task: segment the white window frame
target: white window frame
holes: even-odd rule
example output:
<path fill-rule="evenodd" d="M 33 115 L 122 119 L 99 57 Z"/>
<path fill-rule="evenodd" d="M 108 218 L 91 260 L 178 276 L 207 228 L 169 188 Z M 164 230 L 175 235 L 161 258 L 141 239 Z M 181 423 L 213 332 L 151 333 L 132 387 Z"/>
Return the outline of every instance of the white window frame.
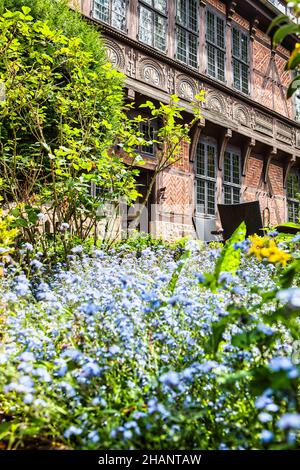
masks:
<path fill-rule="evenodd" d="M 287 182 L 286 192 L 287 206 L 287 221 L 290 222 L 298 223 L 298 222 L 300 215 L 300 200 L 295 197 L 290 197 L 288 194 L 288 181 Z M 291 170 L 291 171 L 288 176 L 288 179 L 292 176 L 296 176 L 298 180 L 298 192 L 300 195 L 300 177 L 299 170 Z M 290 204 L 293 208 L 293 216 L 292 220 L 290 219 L 289 214 L 289 206 Z M 297 208 L 298 206 L 298 215 L 297 217 L 295 216 L 296 212 L 295 207 Z"/>
<path fill-rule="evenodd" d="M 241 150 L 237 147 L 231 146 L 227 146 L 225 150 L 223 163 L 222 174 L 222 195 L 223 203 L 230 204 L 237 204 L 241 202 L 241 187 L 242 179 L 241 181 L 242 175 L 242 165 Z M 239 158 L 239 184 L 233 182 L 233 169 L 232 156 L 230 159 L 230 177 L 231 181 L 225 181 L 225 164 L 226 152 L 231 155 L 236 154 Z M 231 203 L 225 202 L 225 187 L 231 189 Z M 239 189 L 239 202 L 233 202 L 233 189 Z"/>
<path fill-rule="evenodd" d="M 250 75 L 251 71 L 250 64 L 251 66 L 250 45 L 250 37 L 248 32 L 237 24 L 232 24 L 231 31 L 231 38 L 232 52 L 231 56 L 232 70 L 232 87 L 245 95 L 250 95 L 251 89 L 250 91 L 251 79 Z M 238 31 L 240 35 L 243 34 L 247 39 L 247 62 L 242 59 L 239 53 L 239 57 L 234 53 L 233 40 L 233 32 L 234 30 Z M 235 60 L 239 64 L 240 68 L 239 73 L 240 87 L 235 86 L 234 73 L 234 66 Z M 242 90 L 242 66 L 247 66 L 247 92 Z M 241 38 L 240 36 L 239 51 L 241 47 Z"/>
<path fill-rule="evenodd" d="M 166 0 L 166 13 L 163 13 L 160 9 L 155 8 L 154 4 L 154 0 L 152 0 L 151 4 L 144 0 L 138 0 L 138 40 L 143 43 L 160 51 L 160 52 L 167 53 L 168 47 L 168 14 L 167 16 L 168 8 L 168 4 L 169 0 Z M 141 18 L 141 7 L 151 12 L 153 20 L 153 29 L 151 39 L 152 39 L 151 44 L 145 43 L 147 42 L 142 41 L 140 32 Z M 164 49 L 160 48 L 155 45 L 155 18 L 156 16 L 164 18 L 166 26 L 166 32 L 165 45 Z"/>
<path fill-rule="evenodd" d="M 105 20 L 96 15 L 96 6 L 97 0 L 93 0 L 92 7 L 92 12 L 93 18 L 94 18 L 104 23 L 109 25 L 114 28 L 126 33 L 127 31 L 127 22 L 128 2 L 130 0 L 124 0 L 124 20 L 125 20 L 124 24 L 124 28 L 119 28 L 111 23 L 113 23 L 113 14 L 112 16 L 113 11 L 113 7 L 116 0 L 108 0 L 109 4 L 108 9 L 108 21 Z"/>
<path fill-rule="evenodd" d="M 217 12 L 211 8 L 207 8 L 205 14 L 205 37 L 206 59 L 206 70 L 208 75 L 224 83 L 226 82 L 226 30 L 227 26 L 225 17 Z M 214 30 L 215 38 L 217 35 L 217 28 L 216 23 L 218 18 L 222 20 L 224 24 L 224 48 L 220 47 L 216 42 L 212 42 L 208 37 L 208 14 L 214 15 Z M 224 71 L 223 69 L 224 78 L 218 78 L 218 63 L 219 62 L 215 61 L 215 67 L 214 74 L 209 73 L 208 60 L 208 49 L 210 45 L 215 52 L 215 57 L 218 53 L 218 51 L 223 54 L 224 60 Z"/>
<path fill-rule="evenodd" d="M 198 156 L 197 149 L 196 150 L 195 160 L 194 164 L 195 170 L 195 200 L 196 214 L 203 216 L 206 218 L 215 219 L 217 210 L 217 186 L 218 164 L 218 148 L 216 140 L 212 138 L 208 137 L 202 137 L 199 141 L 197 145 L 204 144 L 205 148 L 205 163 L 204 161 L 205 169 L 205 175 L 197 174 L 197 160 Z M 210 146 L 214 148 L 214 155 L 215 159 L 214 164 L 214 172 L 215 176 L 214 178 L 207 176 L 207 146 Z M 208 183 L 213 183 L 215 187 L 214 190 L 214 214 L 208 212 Z M 204 198 L 204 211 L 199 207 L 203 204 L 198 204 L 197 199 L 197 193 L 198 181 L 204 182 L 204 189 L 205 193 Z"/>
<path fill-rule="evenodd" d="M 197 12 L 196 13 L 196 18 L 197 24 L 195 30 L 191 29 L 188 24 L 183 24 L 178 17 L 178 0 L 176 0 L 176 4 L 175 31 L 176 29 L 175 36 L 175 48 L 176 52 L 175 55 L 176 59 L 185 64 L 195 69 L 197 69 L 199 65 L 199 61 L 198 57 L 199 51 L 199 5 L 196 5 Z M 187 49 L 186 54 L 186 60 L 182 60 L 182 59 L 178 57 L 178 39 L 180 30 L 184 32 L 186 40 Z M 196 39 L 196 63 L 192 65 L 190 58 L 190 51 L 189 40 L 190 36 L 194 36 Z M 186 0 L 186 7 L 187 23 L 188 23 L 189 8 L 189 4 L 190 0 Z"/>

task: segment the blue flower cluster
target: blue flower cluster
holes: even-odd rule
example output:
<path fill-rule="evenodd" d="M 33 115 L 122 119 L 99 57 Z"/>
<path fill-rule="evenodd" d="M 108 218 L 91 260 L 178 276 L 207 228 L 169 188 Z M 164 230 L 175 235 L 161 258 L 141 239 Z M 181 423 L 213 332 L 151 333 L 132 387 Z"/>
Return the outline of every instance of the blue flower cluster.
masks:
<path fill-rule="evenodd" d="M 290 361 L 292 339 L 284 326 L 270 326 L 264 319 L 278 302 L 287 303 L 294 309 L 299 306 L 299 289 L 293 288 L 279 292 L 278 299 L 271 305 L 262 306 L 248 316 L 235 315 L 233 321 L 227 321 L 230 304 L 242 310 L 262 299 L 252 286 L 267 290 L 274 289 L 274 267 L 244 258 L 240 270 L 234 275 L 225 272 L 220 274 L 220 286 L 215 293 L 204 287 L 204 273 L 211 272 L 219 252 L 194 245 L 188 262 L 184 265 L 174 290 L 168 288 L 173 274 L 182 261 L 176 261 L 171 250 L 161 247 L 143 249 L 140 257 L 131 252 L 95 250 L 90 256 L 85 255 L 81 246 L 73 248 L 68 271 L 59 265 L 50 275 L 42 272 L 42 258 L 38 255 L 31 263 L 37 275 L 30 279 L 12 267 L 1 280 L 0 321 L 3 339 L 0 350 L 0 400 L 7 431 L 2 437 L 6 442 L 26 444 L 28 437 L 56 440 L 68 448 L 95 449 L 187 448 L 232 449 L 265 448 L 277 443 L 294 446 L 300 426 L 299 404 L 290 391 L 299 376 L 299 369 Z M 257 369 L 258 376 L 264 370 L 264 381 L 251 388 L 250 371 Z M 248 348 L 236 340 L 242 335 L 250 339 Z M 282 390 L 279 385 L 285 379 L 286 387 Z M 272 379 L 277 380 L 277 387 L 272 388 Z M 27 244 L 23 249 L 30 252 L 31 247 Z M 217 334 L 219 347 L 214 346 Z"/>

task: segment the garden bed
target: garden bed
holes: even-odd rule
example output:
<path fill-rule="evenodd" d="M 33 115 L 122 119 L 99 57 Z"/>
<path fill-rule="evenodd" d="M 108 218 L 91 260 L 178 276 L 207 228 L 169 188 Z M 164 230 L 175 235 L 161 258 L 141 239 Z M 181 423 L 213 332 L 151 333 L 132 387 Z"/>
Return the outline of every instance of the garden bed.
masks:
<path fill-rule="evenodd" d="M 60 266 L 49 275 L 39 263 L 37 273 L 29 279 L 14 268 L 1 280 L 3 321 L 1 328 L 4 340 L 0 352 L 0 386 L 2 417 L 0 427 L 0 439 L 7 448 L 46 448 L 57 448 L 98 449 L 247 449 L 297 445 L 295 430 L 299 424 L 298 405 L 292 392 L 296 392 L 298 369 L 289 358 L 292 348 L 292 337 L 284 324 L 270 325 L 267 319 L 279 301 L 262 302 L 261 293 L 252 291 L 255 285 L 265 292 L 275 289 L 276 269 L 272 264 L 261 263 L 243 254 L 241 267 L 236 274 L 221 273 L 221 285 L 214 291 L 204 286 L 204 272 L 212 272 L 219 250 L 193 246 L 189 258 L 176 260 L 172 250 L 159 246 L 140 250 L 139 255 L 124 248 L 108 253 L 98 250 L 87 256 L 77 248 L 71 257 L 69 271 Z M 293 413 L 295 428 L 280 423 L 287 413 Z M 242 340 L 247 332 L 256 335 L 254 342 Z M 282 375 L 280 384 L 271 384 L 277 373 Z M 257 379 L 261 370 L 265 371 L 262 380 Z"/>

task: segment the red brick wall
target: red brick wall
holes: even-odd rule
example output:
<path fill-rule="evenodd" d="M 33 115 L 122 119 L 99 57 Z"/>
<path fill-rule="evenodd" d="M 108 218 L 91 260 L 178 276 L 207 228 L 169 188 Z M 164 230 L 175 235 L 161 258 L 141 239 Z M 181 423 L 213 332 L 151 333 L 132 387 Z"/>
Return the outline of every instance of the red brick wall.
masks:
<path fill-rule="evenodd" d="M 181 170 L 182 171 L 189 173 L 190 171 L 189 152 L 189 143 L 187 142 L 183 142 L 181 145 L 180 156 L 180 160 L 177 161 L 173 166 Z"/>
<path fill-rule="evenodd" d="M 260 31 L 257 30 L 253 43 L 252 53 L 253 81 L 252 97 L 267 107 L 273 109 L 281 114 L 293 118 L 293 108 L 291 100 L 286 100 L 285 96 L 287 87 L 291 79 L 291 73 L 283 69 L 289 56 L 289 52 L 280 45 L 274 55 L 272 55 L 271 43 L 270 38 Z"/>
<path fill-rule="evenodd" d="M 234 14 L 232 18 L 232 20 L 236 23 L 241 27 L 248 31 L 250 30 L 250 24 L 248 20 L 244 18 L 237 14 Z"/>
<path fill-rule="evenodd" d="M 212 5 L 215 8 L 224 14 L 226 14 L 226 5 L 220 1 L 218 0 L 207 0 L 207 3 Z"/>

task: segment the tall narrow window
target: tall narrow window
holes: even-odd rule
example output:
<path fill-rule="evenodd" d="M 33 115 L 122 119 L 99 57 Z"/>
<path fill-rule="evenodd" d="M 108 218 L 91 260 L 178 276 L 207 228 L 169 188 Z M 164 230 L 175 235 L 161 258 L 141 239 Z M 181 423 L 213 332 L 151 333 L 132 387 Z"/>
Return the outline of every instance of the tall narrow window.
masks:
<path fill-rule="evenodd" d="M 241 175 L 241 158 L 238 152 L 226 150 L 224 157 L 223 179 L 224 199 L 224 204 L 238 204 L 240 201 Z"/>
<path fill-rule="evenodd" d="M 198 4 L 197 0 L 177 0 L 176 25 L 176 41 L 177 45 L 176 54 L 177 59 L 197 69 L 198 63 Z"/>
<path fill-rule="evenodd" d="M 148 141 L 148 144 L 146 145 L 141 146 L 140 150 L 141 152 L 142 153 L 154 156 L 155 149 L 155 145 L 153 141 L 155 138 L 155 127 L 152 121 L 145 121 L 140 124 L 140 129 L 143 135 L 144 139 Z"/>
<path fill-rule="evenodd" d="M 300 192 L 299 185 L 299 174 L 295 172 L 291 172 L 288 177 L 287 186 L 287 199 L 288 217 L 288 221 L 298 223 L 299 219 L 300 202 L 296 195 Z"/>
<path fill-rule="evenodd" d="M 232 55 L 233 77 L 233 85 L 236 89 L 241 91 L 246 94 L 250 93 L 249 92 L 249 36 L 237 28 L 233 27 L 232 30 Z"/>
<path fill-rule="evenodd" d="M 216 145 L 202 141 L 200 141 L 197 146 L 196 157 L 196 209 L 198 213 L 210 216 L 215 216 L 216 210 Z"/>
<path fill-rule="evenodd" d="M 212 76 L 222 81 L 225 81 L 225 20 L 219 16 L 215 14 L 208 9 L 206 12 L 206 36 L 207 58 L 207 71 L 208 75 Z"/>
<path fill-rule="evenodd" d="M 127 11 L 126 4 L 126 0 L 94 0 L 93 16 L 97 19 L 109 24 L 117 29 L 125 31 L 126 29 L 126 17 Z"/>
<path fill-rule="evenodd" d="M 294 99 L 295 115 L 295 119 L 296 121 L 300 122 L 300 91 L 298 88 L 294 94 Z"/>
<path fill-rule="evenodd" d="M 139 40 L 144 43 L 165 52 L 167 45 L 167 0 L 144 0 L 139 2 Z"/>

